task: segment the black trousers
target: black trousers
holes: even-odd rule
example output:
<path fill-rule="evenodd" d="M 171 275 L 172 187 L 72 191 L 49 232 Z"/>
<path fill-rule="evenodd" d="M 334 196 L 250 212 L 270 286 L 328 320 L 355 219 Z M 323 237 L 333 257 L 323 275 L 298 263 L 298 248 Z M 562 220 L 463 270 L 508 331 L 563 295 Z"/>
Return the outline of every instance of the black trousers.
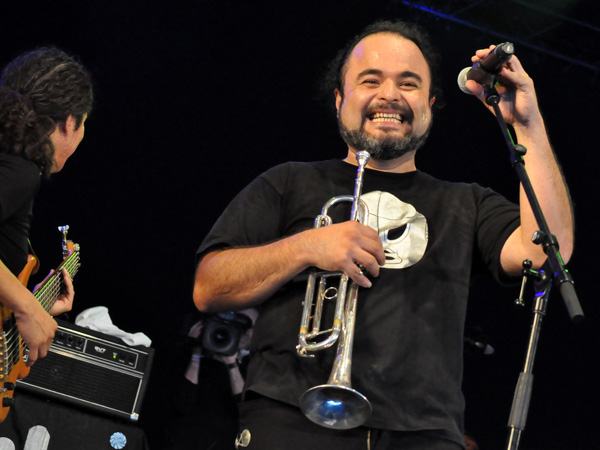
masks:
<path fill-rule="evenodd" d="M 422 433 L 390 431 L 363 427 L 347 430 L 333 430 L 316 425 L 306 418 L 298 408 L 260 396 L 252 395 L 252 397 L 243 402 L 240 406 L 239 428 L 240 432 L 236 441 L 236 449 L 261 450 L 281 449 L 286 450 L 432 450 L 464 450 L 464 446 L 448 440 L 435 438 Z"/>

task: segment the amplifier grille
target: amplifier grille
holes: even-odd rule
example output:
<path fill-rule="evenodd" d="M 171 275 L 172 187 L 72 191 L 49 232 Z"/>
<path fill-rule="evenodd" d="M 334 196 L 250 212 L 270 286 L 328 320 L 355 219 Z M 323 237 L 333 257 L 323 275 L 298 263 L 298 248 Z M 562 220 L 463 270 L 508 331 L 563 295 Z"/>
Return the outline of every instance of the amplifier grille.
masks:
<path fill-rule="evenodd" d="M 24 390 L 41 396 L 59 400 L 98 412 L 137 422 L 148 382 L 154 352 L 153 348 L 140 346 L 128 347 L 119 339 L 57 319 L 59 326 L 51 347 L 46 357 L 37 361 L 26 378 L 17 381 L 17 390 Z"/>
<path fill-rule="evenodd" d="M 94 364 L 87 363 L 75 358 L 66 356 L 50 351 L 45 358 L 40 360 L 35 364 L 27 377 L 18 384 L 23 385 L 31 384 L 41 388 L 46 389 L 59 395 L 73 397 L 81 401 L 94 403 L 109 408 L 129 414 L 133 411 L 136 400 L 142 380 L 134 375 L 121 372 Z"/>

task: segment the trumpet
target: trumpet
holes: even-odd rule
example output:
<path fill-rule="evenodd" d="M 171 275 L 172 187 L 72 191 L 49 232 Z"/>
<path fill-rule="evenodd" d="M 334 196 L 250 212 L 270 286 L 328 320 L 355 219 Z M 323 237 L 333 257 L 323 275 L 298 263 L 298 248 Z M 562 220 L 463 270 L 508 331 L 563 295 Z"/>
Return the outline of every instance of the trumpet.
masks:
<path fill-rule="evenodd" d="M 358 285 L 342 272 L 326 272 L 312 269 L 308 278 L 297 348 L 298 355 L 305 357 L 315 357 L 308 352 L 316 352 L 330 347 L 338 340 L 337 353 L 330 376 L 326 384 L 315 386 L 305 391 L 300 400 L 300 408 L 307 418 L 319 425 L 334 429 L 348 429 L 360 426 L 370 417 L 372 410 L 371 404 L 365 396 L 351 387 L 351 358 L 353 344 Z M 370 158 L 370 154 L 364 150 L 356 153 L 358 167 L 353 196 L 336 196 L 325 203 L 320 214 L 315 220 L 315 228 L 331 225 L 332 220 L 327 214 L 330 207 L 341 202 L 352 201 L 351 219 L 365 224 L 366 218 L 366 209 L 360 198 L 362 189 L 364 170 Z M 330 329 L 321 331 L 321 319 L 325 300 L 336 300 L 333 323 Z M 328 280 L 334 277 L 340 277 L 338 287 L 328 286 Z M 316 296 L 314 291 L 318 284 Z"/>

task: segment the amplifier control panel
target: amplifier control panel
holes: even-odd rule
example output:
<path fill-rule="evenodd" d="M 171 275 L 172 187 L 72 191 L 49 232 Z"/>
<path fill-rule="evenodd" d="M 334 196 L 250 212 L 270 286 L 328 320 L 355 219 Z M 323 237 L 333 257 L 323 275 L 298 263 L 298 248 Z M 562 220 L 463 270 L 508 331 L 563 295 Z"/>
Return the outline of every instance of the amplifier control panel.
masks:
<path fill-rule="evenodd" d="M 135 370 L 138 366 L 139 353 L 128 348 L 111 342 L 81 333 L 59 327 L 57 331 L 52 345 L 57 349 L 68 349 L 74 353 L 87 355 L 120 366 L 129 368 Z"/>

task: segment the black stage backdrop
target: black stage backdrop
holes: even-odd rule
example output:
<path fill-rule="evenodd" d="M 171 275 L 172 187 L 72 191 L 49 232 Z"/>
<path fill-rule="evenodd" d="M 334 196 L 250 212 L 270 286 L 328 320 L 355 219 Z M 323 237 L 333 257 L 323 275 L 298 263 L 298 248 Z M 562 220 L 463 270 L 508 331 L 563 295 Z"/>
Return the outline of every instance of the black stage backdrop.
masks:
<path fill-rule="evenodd" d="M 476 49 L 503 41 L 497 35 L 452 22 L 400 2 L 382 1 L 315 2 L 201 1 L 191 2 L 108 2 L 11 2 L 0 10 L 0 62 L 2 66 L 23 51 L 52 44 L 78 56 L 94 77 L 96 105 L 86 125 L 86 138 L 64 170 L 44 185 L 36 204 L 32 239 L 46 272 L 59 263 L 60 255 L 58 225 L 70 224 L 72 239 L 81 244 L 83 266 L 76 280 L 77 300 L 71 319 L 83 309 L 105 304 L 117 326 L 128 331 L 144 331 L 159 348 L 179 333 L 184 317 L 195 310 L 191 298 L 195 250 L 231 197 L 263 170 L 283 161 L 333 158 L 346 154 L 332 114 L 316 97 L 321 72 L 340 47 L 368 23 L 379 18 L 400 18 L 419 21 L 430 30 L 444 57 L 443 78 L 446 106 L 437 114 L 431 138 L 417 158 L 420 169 L 446 179 L 479 182 L 516 200 L 517 184 L 496 120 L 473 98 L 459 92 L 455 79 Z M 600 340 L 596 331 L 600 310 L 594 294 L 596 241 L 599 154 L 597 140 L 599 73 L 517 44 L 517 53 L 534 80 L 551 138 L 566 175 L 576 207 L 577 227 L 576 253 L 569 265 L 587 320 L 581 326 L 572 325 L 557 290 L 551 297 L 535 367 L 534 393 L 522 447 L 532 449 L 594 448 L 599 393 L 597 365 Z M 513 390 L 523 362 L 531 320 L 530 307 L 517 311 L 511 306 L 519 288 L 500 288 L 486 280 L 475 283 L 468 319 L 468 333 L 485 336 L 496 351 L 492 356 L 466 355 L 467 427 L 478 437 L 482 450 L 503 449 Z M 598 4 L 580 1 L 561 12 L 599 26 Z M 161 420 L 161 411 L 149 404 L 142 414 L 151 425 Z M 173 384 L 158 371 L 153 382 L 167 392 Z M 561 36 L 574 42 L 586 36 Z M 149 443 L 152 447 L 152 427 L 148 426 Z"/>

